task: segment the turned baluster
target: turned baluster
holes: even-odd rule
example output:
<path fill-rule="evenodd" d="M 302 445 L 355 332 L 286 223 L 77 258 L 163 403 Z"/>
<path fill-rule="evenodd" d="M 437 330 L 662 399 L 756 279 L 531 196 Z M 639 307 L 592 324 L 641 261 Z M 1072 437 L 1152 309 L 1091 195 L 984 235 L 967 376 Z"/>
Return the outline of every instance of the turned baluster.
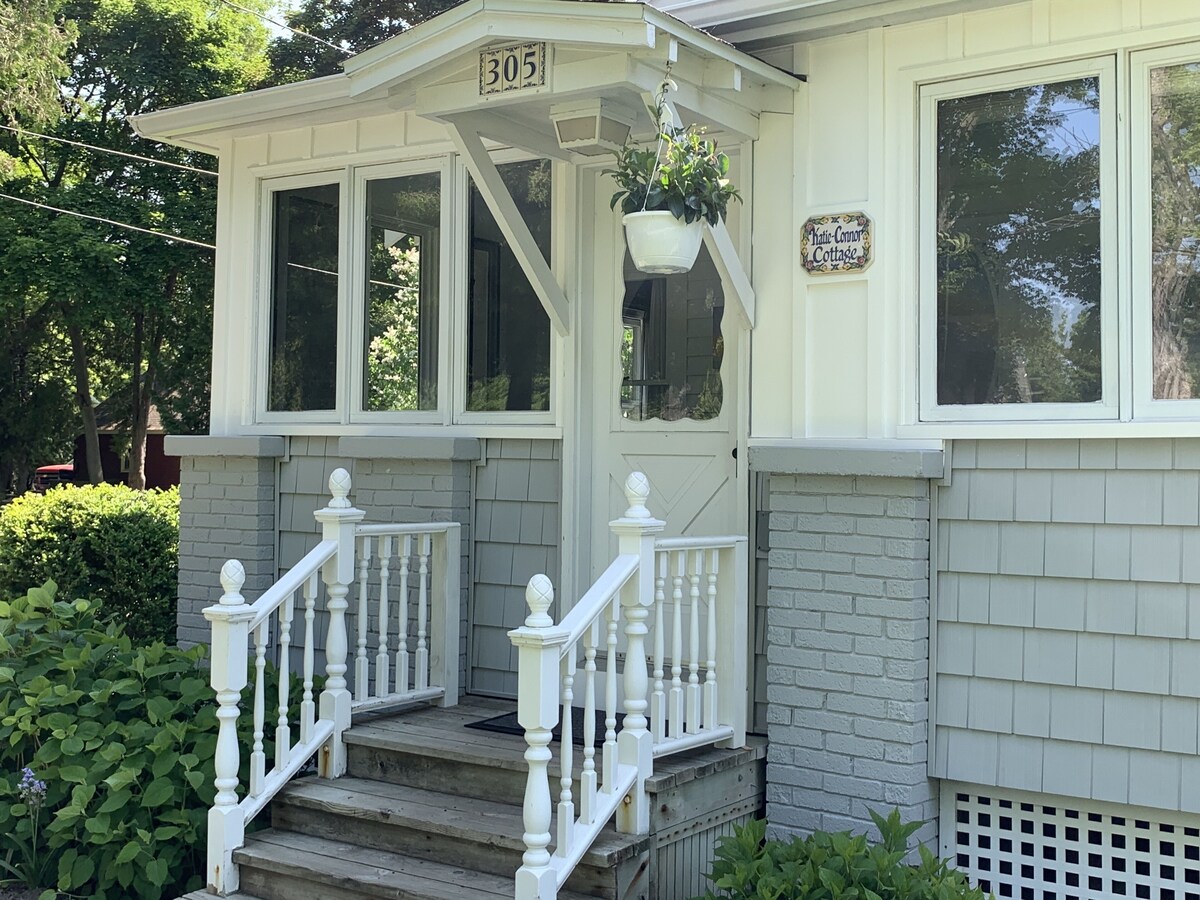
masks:
<path fill-rule="evenodd" d="M 265 755 L 263 742 L 265 727 L 265 656 L 267 644 L 267 622 L 265 618 L 255 631 L 255 682 L 253 700 L 253 740 L 250 765 L 249 796 L 259 796 L 263 791 L 265 779 Z"/>
<path fill-rule="evenodd" d="M 418 622 L 417 645 L 415 659 L 415 686 L 417 690 L 427 689 L 429 685 L 429 654 L 427 642 L 428 604 L 429 597 L 428 584 L 431 540 L 429 534 L 424 534 L 419 537 L 418 575 L 419 580 L 418 601 Z"/>
<path fill-rule="evenodd" d="M 598 622 L 594 622 L 587 630 L 583 638 L 584 648 L 584 699 L 583 728 L 584 742 L 581 778 L 580 819 L 581 824 L 591 824 L 596 817 L 597 775 L 595 763 L 596 711 L 596 657 L 598 641 Z"/>
<path fill-rule="evenodd" d="M 684 691 L 682 685 L 682 648 L 683 620 L 682 616 L 683 584 L 686 562 L 686 552 L 676 551 L 672 554 L 675 562 L 675 570 L 672 580 L 673 619 L 672 628 L 672 650 L 671 683 L 669 713 L 669 737 L 674 738 L 682 737 L 684 722 Z"/>
<path fill-rule="evenodd" d="M 665 632 L 664 625 L 665 589 L 668 560 L 668 554 L 664 552 L 656 555 L 657 571 L 655 581 L 655 593 L 654 654 L 653 689 L 650 708 L 651 731 L 656 743 L 666 738 L 666 723 L 667 701 L 664 685 Z"/>
<path fill-rule="evenodd" d="M 412 539 L 410 535 L 404 535 L 400 562 L 399 621 L 398 646 L 396 656 L 395 689 L 397 693 L 407 693 L 409 689 L 409 651 L 408 646 L 410 561 L 412 550 Z"/>
<path fill-rule="evenodd" d="M 391 684 L 390 669 L 390 659 L 388 643 L 389 615 L 389 601 L 388 592 L 389 588 L 392 536 L 382 536 L 380 540 L 380 586 L 378 616 L 379 624 L 378 650 L 376 658 L 376 673 L 375 677 L 376 697 L 387 696 Z"/>
<path fill-rule="evenodd" d="M 313 693 L 315 668 L 314 649 L 315 602 L 318 590 L 318 579 L 315 572 L 303 585 L 305 636 L 303 651 L 303 690 L 300 714 L 300 744 L 307 747 L 312 740 L 315 723 L 316 706 Z"/>
<path fill-rule="evenodd" d="M 702 692 L 699 679 L 700 639 L 700 583 L 703 566 L 703 555 L 701 551 L 692 553 L 693 565 L 689 578 L 690 618 L 689 627 L 689 673 L 687 695 L 686 732 L 690 734 L 699 732 L 701 724 Z"/>
<path fill-rule="evenodd" d="M 357 645 L 355 661 L 354 699 L 361 702 L 370 696 L 369 671 L 369 661 L 367 647 L 368 642 L 369 598 L 368 592 L 369 566 L 372 551 L 371 546 L 372 542 L 370 536 L 364 536 L 357 541 L 359 548 L 359 559 L 357 629 Z"/>
<path fill-rule="evenodd" d="M 617 696 L 617 652 L 620 606 L 614 597 L 607 610 L 605 676 L 605 738 L 602 749 L 602 783 L 601 788 L 604 793 L 611 793 L 616 790 L 617 780 L 617 734 L 616 730 Z"/>
<path fill-rule="evenodd" d="M 573 772 L 573 727 L 572 710 L 574 697 L 573 688 L 576 665 L 576 647 L 572 645 L 562 663 L 562 699 L 560 751 L 560 793 L 557 813 L 558 835 L 556 854 L 564 857 L 568 855 L 572 847 L 575 816 L 572 788 Z"/>
<path fill-rule="evenodd" d="M 277 715 L 275 738 L 276 745 L 275 766 L 280 769 L 286 766 L 290 757 L 291 735 L 288 715 L 290 683 L 290 660 L 291 632 L 295 603 L 294 591 L 286 599 L 280 609 L 279 616 L 280 624 L 279 647 L 279 673 Z"/>
<path fill-rule="evenodd" d="M 717 726 L 718 710 L 717 642 L 718 636 L 717 622 L 718 578 L 720 551 L 713 550 L 708 553 L 709 561 L 707 575 L 707 646 L 706 673 L 704 688 L 704 728 L 713 728 Z"/>

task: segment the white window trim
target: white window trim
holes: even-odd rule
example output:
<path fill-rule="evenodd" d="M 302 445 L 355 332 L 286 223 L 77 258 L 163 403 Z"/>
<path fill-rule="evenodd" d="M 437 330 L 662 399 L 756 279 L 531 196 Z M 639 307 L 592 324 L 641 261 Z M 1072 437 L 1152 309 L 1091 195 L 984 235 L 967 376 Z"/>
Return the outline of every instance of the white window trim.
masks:
<path fill-rule="evenodd" d="M 346 402 L 348 424 L 409 425 L 449 424 L 450 419 L 449 389 L 450 367 L 449 314 L 446 301 L 449 295 L 442 286 L 450 279 L 453 266 L 453 239 L 450 233 L 450 204 L 446 202 L 446 192 L 450 189 L 452 165 L 449 158 L 421 159 L 386 165 L 356 167 L 353 172 L 350 206 L 364 214 L 354 217 L 354 231 L 350 236 L 351 254 L 350 282 L 356 288 L 347 292 L 349 303 L 349 334 L 356 337 L 350 341 L 347 365 L 347 383 L 349 394 Z M 439 269 L 437 407 L 432 410 L 365 410 L 364 405 L 364 383 L 366 310 L 365 297 L 367 236 L 366 195 L 368 182 L 390 178 L 437 173 L 440 179 L 439 244 Z"/>
<path fill-rule="evenodd" d="M 1152 212 L 1150 90 L 1150 73 L 1152 69 L 1186 63 L 1200 63 L 1200 41 L 1186 44 L 1134 51 L 1129 55 L 1130 109 L 1129 119 L 1132 205 L 1131 210 L 1131 283 L 1129 291 L 1134 307 L 1131 329 L 1133 349 L 1133 414 L 1138 419 L 1195 419 L 1200 411 L 1200 398 L 1187 400 L 1166 400 L 1153 398 L 1152 301 L 1150 290 L 1152 279 Z"/>
<path fill-rule="evenodd" d="M 347 273 L 349 269 L 349 242 L 343 239 L 351 225 L 348 191 L 349 168 L 344 168 L 262 180 L 259 184 L 259 233 L 256 281 L 257 287 L 257 334 L 252 342 L 257 358 L 250 374 L 256 424 L 311 423 L 334 424 L 344 421 L 347 372 L 341 357 L 348 333 L 347 310 Z M 273 411 L 269 409 L 269 392 L 272 315 L 273 309 L 274 194 L 280 191 L 322 185 L 337 185 L 339 189 L 339 245 L 337 307 L 337 354 L 332 362 L 336 369 L 335 392 L 335 408 L 331 410 Z"/>
<path fill-rule="evenodd" d="M 919 231 L 917 251 L 918 267 L 918 359 L 919 423 L 989 423 L 1117 419 L 1120 410 L 1119 379 L 1123 354 L 1118 329 L 1125 300 L 1118 289 L 1120 283 L 1118 225 L 1121 221 L 1117 164 L 1118 142 L 1117 112 L 1119 103 L 1115 56 L 1108 55 L 1089 59 L 1025 68 L 993 74 L 971 75 L 920 86 L 917 127 L 918 145 L 917 203 Z M 1100 78 L 1101 114 L 1101 367 L 1102 401 L 1088 403 L 941 405 L 937 404 L 936 203 L 936 103 L 941 100 L 1095 75 Z"/>
<path fill-rule="evenodd" d="M 250 368 L 251 422 L 242 428 L 243 433 L 425 434 L 438 427 L 479 436 L 535 436 L 560 434 L 558 414 L 562 389 L 559 367 L 563 341 L 550 330 L 550 410 L 467 412 L 467 296 L 469 173 L 459 157 L 453 152 L 432 156 L 427 153 L 393 162 L 351 160 L 338 167 L 287 175 L 258 174 L 259 231 L 255 278 L 257 300 L 252 341 L 256 356 Z M 360 331 L 366 326 L 358 285 L 365 273 L 365 189 L 367 180 L 435 171 L 442 174 L 438 392 L 437 411 L 369 411 L 361 409 L 363 350 Z M 334 410 L 274 411 L 268 410 L 274 228 L 272 195 L 277 191 L 331 184 L 339 187 L 339 266 L 335 406 Z M 552 166 L 552 218 L 568 215 L 560 167 Z M 491 153 L 496 164 L 532 160 L 537 156 L 521 150 L 502 150 Z M 558 275 L 563 262 L 557 227 L 552 230 L 551 268 Z"/>

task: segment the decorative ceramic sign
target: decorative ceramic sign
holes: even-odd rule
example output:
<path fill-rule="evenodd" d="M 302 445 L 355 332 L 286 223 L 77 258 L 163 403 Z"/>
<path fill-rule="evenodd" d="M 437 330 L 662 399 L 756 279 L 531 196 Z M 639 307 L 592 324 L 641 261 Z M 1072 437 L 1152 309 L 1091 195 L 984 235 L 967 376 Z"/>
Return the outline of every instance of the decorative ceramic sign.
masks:
<path fill-rule="evenodd" d="M 863 212 L 810 217 L 803 225 L 801 243 L 801 253 L 804 269 L 810 274 L 828 274 L 861 271 L 869 265 L 872 257 L 873 223 Z"/>
<path fill-rule="evenodd" d="M 545 42 L 532 42 L 481 51 L 479 55 L 479 95 L 485 96 L 528 89 L 544 87 L 546 83 L 547 46 Z"/>

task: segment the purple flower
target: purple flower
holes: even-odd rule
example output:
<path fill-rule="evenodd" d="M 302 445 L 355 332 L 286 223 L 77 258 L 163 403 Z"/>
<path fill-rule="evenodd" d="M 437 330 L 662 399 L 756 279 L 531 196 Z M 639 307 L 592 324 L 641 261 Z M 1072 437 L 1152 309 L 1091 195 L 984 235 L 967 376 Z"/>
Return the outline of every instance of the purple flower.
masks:
<path fill-rule="evenodd" d="M 26 803 L 32 809 L 40 808 L 46 799 L 47 787 L 45 782 L 37 779 L 32 769 L 27 767 L 22 770 L 22 779 L 18 786 L 18 793 L 22 801 Z"/>

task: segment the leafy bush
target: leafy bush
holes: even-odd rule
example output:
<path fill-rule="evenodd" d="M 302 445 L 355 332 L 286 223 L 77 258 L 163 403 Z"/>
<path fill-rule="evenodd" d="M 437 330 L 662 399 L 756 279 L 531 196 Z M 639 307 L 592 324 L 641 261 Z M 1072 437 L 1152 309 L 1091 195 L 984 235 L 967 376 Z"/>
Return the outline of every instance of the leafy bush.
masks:
<path fill-rule="evenodd" d="M 125 625 L 127 635 L 135 642 L 174 641 L 177 598 L 179 490 L 140 492 L 118 485 L 63 486 L 41 494 L 27 493 L 0 510 L 0 596 L 16 595 L 54 578 L 64 597 L 93 597 L 103 602 L 106 613 Z"/>
<path fill-rule="evenodd" d="M 863 834 L 819 832 L 789 841 L 765 840 L 766 821 L 755 821 L 720 839 L 710 879 L 716 891 L 705 894 L 705 900 L 932 900 L 955 900 L 986 897 L 980 889 L 971 887 L 965 877 L 921 846 L 919 865 L 909 866 L 905 862 L 907 840 L 922 823 L 903 824 L 896 809 L 886 819 L 873 811 L 871 815 L 881 834 L 881 841 L 872 845 Z"/>

